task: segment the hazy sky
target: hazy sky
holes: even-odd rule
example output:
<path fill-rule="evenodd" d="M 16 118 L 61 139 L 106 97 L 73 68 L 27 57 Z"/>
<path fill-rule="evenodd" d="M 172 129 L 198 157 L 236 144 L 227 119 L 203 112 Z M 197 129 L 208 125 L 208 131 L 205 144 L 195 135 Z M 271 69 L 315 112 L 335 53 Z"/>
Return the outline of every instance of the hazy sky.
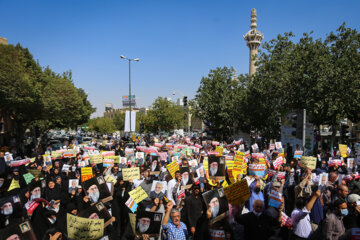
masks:
<path fill-rule="evenodd" d="M 122 107 L 121 97 L 128 94 L 128 62 L 119 58 L 120 54 L 141 60 L 132 64 L 132 93 L 136 95 L 138 107 L 150 106 L 157 96 L 179 98 L 185 95 L 190 99 L 194 97 L 202 77 L 207 75 L 210 69 L 224 66 L 235 67 L 239 74 L 248 72 L 249 51 L 242 36 L 250 29 L 250 16 L 252 8 L 256 8 L 258 15 L 258 29 L 265 35 L 264 42 L 291 30 L 298 38 L 304 32 L 314 31 L 314 37 L 324 37 L 328 33 L 335 30 L 345 21 L 349 27 L 359 30 L 360 16 L 360 1 L 356 0 L 351 1 L 311 0 L 296 1 L 288 0 L 284 1 L 196 0 L 169 0 L 165 1 L 149 0 L 120 0 L 116 1 L 104 0 L 74 0 L 45 0 L 41 1 L 31 0 L 0 0 L 0 36 L 7 38 L 10 44 L 20 43 L 29 49 L 42 66 L 47 66 L 59 73 L 72 69 L 75 86 L 85 89 L 91 102 L 98 109 L 93 116 L 102 116 L 106 103 L 111 103 L 117 108 Z M 172 96 L 174 89 L 178 93 Z"/>

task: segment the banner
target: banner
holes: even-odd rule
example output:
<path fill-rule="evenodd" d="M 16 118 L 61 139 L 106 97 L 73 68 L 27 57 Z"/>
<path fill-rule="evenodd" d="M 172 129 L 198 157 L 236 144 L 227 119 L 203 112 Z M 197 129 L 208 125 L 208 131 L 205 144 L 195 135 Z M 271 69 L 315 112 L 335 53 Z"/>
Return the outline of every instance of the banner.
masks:
<path fill-rule="evenodd" d="M 62 152 L 58 151 L 52 151 L 51 153 L 51 157 L 55 159 L 63 157 L 62 156 Z"/>
<path fill-rule="evenodd" d="M 74 215 L 67 213 L 67 231 L 68 237 L 71 239 L 82 240 L 93 240 L 98 239 L 103 237 L 104 231 L 104 219 L 91 219 L 74 216 Z"/>
<path fill-rule="evenodd" d="M 74 150 L 67 150 L 63 153 L 63 157 L 66 158 L 72 158 L 76 156 L 76 151 Z"/>
<path fill-rule="evenodd" d="M 103 158 L 101 154 L 97 154 L 95 155 L 89 155 L 89 157 L 90 163 L 94 164 L 98 164 L 103 162 Z"/>
<path fill-rule="evenodd" d="M 136 210 L 138 206 L 138 205 L 130 196 L 129 198 L 126 202 L 125 204 L 134 214 Z"/>
<path fill-rule="evenodd" d="M 138 204 L 143 200 L 147 198 L 148 196 L 148 195 L 143 189 L 141 186 L 138 187 L 129 192 L 130 197 Z"/>
<path fill-rule="evenodd" d="M 132 180 L 136 180 L 140 179 L 140 172 L 139 167 L 134 167 L 130 168 L 123 168 L 122 171 L 123 180 L 125 181 Z"/>
<path fill-rule="evenodd" d="M 126 111 L 125 115 L 125 119 L 124 132 L 135 132 L 136 120 L 136 113 L 135 111 L 131 111 L 131 130 L 130 127 L 130 111 Z"/>
<path fill-rule="evenodd" d="M 93 176 L 93 172 L 91 167 L 84 167 L 82 168 L 81 169 L 81 182 L 87 181 L 87 180 L 92 178 Z"/>
<path fill-rule="evenodd" d="M 261 164 L 249 164 L 249 175 L 254 175 L 261 176 L 261 177 L 265 175 L 265 165 Z"/>
<path fill-rule="evenodd" d="M 246 179 L 242 179 L 241 181 L 235 183 L 228 186 L 224 188 L 224 192 L 227 199 L 228 199 L 229 203 L 233 205 L 237 205 L 242 203 L 246 201 L 250 196 L 250 191 Z"/>
<path fill-rule="evenodd" d="M 292 229 L 293 224 L 292 219 L 289 217 L 283 212 L 281 212 L 282 216 L 281 217 L 281 223 L 285 226 L 290 229 L 291 227 Z"/>
<path fill-rule="evenodd" d="M 303 151 L 295 151 L 294 154 L 294 158 L 296 158 L 300 159 L 302 157 L 303 153 Z"/>
<path fill-rule="evenodd" d="M 39 203 L 33 200 L 28 202 L 25 204 L 25 207 L 30 215 L 32 214 L 35 209 L 36 209 L 39 204 Z"/>
<path fill-rule="evenodd" d="M 271 190 L 269 197 L 269 201 L 268 205 L 271 206 L 275 207 L 276 208 L 280 208 L 281 204 L 282 204 L 281 201 L 281 193 L 278 192 L 274 190 Z"/>
<path fill-rule="evenodd" d="M 30 163 L 30 158 L 28 158 L 26 159 L 14 161 L 11 161 L 11 165 L 12 167 L 16 167 Z"/>
<path fill-rule="evenodd" d="M 209 230 L 210 234 L 210 240 L 223 240 L 227 239 L 224 237 L 226 237 L 225 232 L 226 231 L 222 230 L 209 229 L 210 231 Z"/>
<path fill-rule="evenodd" d="M 301 167 L 306 168 L 306 167 L 312 169 L 313 171 L 316 167 L 316 157 L 302 156 L 301 158 L 300 165 Z"/>
<path fill-rule="evenodd" d="M 283 158 L 282 157 L 278 157 L 273 163 L 274 169 L 276 170 L 279 166 L 283 164 Z"/>
<path fill-rule="evenodd" d="M 178 166 L 177 161 L 174 161 L 170 163 L 167 166 L 167 168 L 173 179 L 175 176 L 175 172 L 180 170 L 179 165 Z"/>

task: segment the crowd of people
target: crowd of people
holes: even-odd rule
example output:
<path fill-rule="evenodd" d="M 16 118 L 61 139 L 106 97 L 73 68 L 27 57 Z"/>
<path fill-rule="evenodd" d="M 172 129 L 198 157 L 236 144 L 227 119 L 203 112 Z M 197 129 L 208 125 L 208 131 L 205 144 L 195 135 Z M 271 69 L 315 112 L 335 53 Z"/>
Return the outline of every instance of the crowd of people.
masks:
<path fill-rule="evenodd" d="M 357 171 L 357 149 L 346 148 L 307 157 L 299 148 L 294 151 L 288 146 L 284 149 L 281 142 L 270 144 L 261 149 L 255 144 L 247 146 L 241 139 L 230 143 L 195 137 L 182 137 L 175 135 L 136 139 L 135 145 L 114 139 L 95 140 L 81 145 L 74 141 L 61 150 L 54 151 L 48 146 L 42 150 L 34 149 L 31 156 L 17 156 L 15 152 L 8 152 L 4 147 L 0 153 L 0 239 L 10 240 L 21 239 L 126 239 L 167 239 L 171 240 L 194 239 L 326 239 L 330 240 L 345 239 L 359 239 L 360 232 L 360 176 Z M 101 222 L 101 229 L 97 228 L 97 221 Z"/>

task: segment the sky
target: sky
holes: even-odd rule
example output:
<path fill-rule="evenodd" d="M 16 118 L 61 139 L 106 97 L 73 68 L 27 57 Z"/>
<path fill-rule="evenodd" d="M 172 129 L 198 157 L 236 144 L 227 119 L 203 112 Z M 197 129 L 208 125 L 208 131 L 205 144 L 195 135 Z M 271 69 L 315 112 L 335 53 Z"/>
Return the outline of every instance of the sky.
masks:
<path fill-rule="evenodd" d="M 103 116 L 106 103 L 112 103 L 115 108 L 122 108 L 122 96 L 129 94 L 129 64 L 120 55 L 130 58 L 139 58 L 140 62 L 131 62 L 131 82 L 132 94 L 136 95 L 137 107 L 149 107 L 158 96 L 169 97 L 173 100 L 186 96 L 190 99 L 194 98 L 202 77 L 207 76 L 210 70 L 219 67 L 234 67 L 238 74 L 247 74 L 249 67 L 249 50 L 243 37 L 250 28 L 250 16 L 252 7 L 257 9 L 258 28 L 264 35 L 263 42 L 268 41 L 285 32 L 292 31 L 298 39 L 305 32 L 314 31 L 313 36 L 317 38 L 325 38 L 328 33 L 335 30 L 344 22 L 350 27 L 359 30 L 360 16 L 360 1 L 356 0 L 335 1 L 331 0 L 304 0 L 300 1 L 282 0 L 243 1 L 237 0 L 130 0 L 75 0 L 0 0 L 0 36 L 8 39 L 9 44 L 20 44 L 30 50 L 36 60 L 44 67 L 48 66 L 58 74 L 71 69 L 75 86 L 86 91 L 91 104 L 98 109 L 91 117 Z"/>

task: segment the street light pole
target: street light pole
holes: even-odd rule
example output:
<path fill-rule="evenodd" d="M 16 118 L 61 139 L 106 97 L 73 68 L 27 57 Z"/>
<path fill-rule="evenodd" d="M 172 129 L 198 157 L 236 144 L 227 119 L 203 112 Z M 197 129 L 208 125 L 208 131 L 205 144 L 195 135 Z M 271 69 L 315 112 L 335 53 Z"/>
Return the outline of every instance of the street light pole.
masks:
<path fill-rule="evenodd" d="M 131 59 L 128 59 L 129 65 L 129 102 L 130 106 L 129 104 L 130 114 L 129 118 L 130 120 L 130 135 L 132 131 L 131 120 L 131 114 L 132 116 L 131 112 L 132 114 L 131 109 L 132 111 L 131 106 L 132 103 L 131 98 Z"/>
<path fill-rule="evenodd" d="M 132 132 L 131 129 L 132 131 L 131 122 L 131 111 L 132 109 L 131 110 L 132 105 L 131 107 L 132 102 L 131 97 L 132 99 L 131 94 L 131 61 L 139 61 L 139 59 L 137 58 L 133 59 L 129 58 L 124 57 L 126 56 L 120 55 L 121 58 L 127 60 L 128 60 L 129 64 L 129 97 L 128 95 L 129 99 L 129 106 L 130 114 L 129 118 L 130 122 L 130 133 Z"/>

